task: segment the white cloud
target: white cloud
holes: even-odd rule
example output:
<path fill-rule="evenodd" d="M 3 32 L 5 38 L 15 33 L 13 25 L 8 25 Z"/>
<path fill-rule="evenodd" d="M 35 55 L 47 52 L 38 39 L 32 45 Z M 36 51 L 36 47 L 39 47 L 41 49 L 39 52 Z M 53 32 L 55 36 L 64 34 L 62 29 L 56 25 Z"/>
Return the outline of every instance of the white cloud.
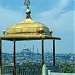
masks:
<path fill-rule="evenodd" d="M 53 8 L 47 11 L 44 12 L 43 13 L 41 13 L 41 16 L 49 16 L 50 15 L 51 18 L 54 17 L 55 15 L 57 15 L 61 13 L 64 11 L 63 8 L 64 8 L 70 4 L 71 0 L 60 0 L 58 2 L 56 5 L 55 4 Z M 51 15 L 50 14 L 51 14 Z"/>
<path fill-rule="evenodd" d="M 2 30 L 5 30 L 6 29 L 13 24 L 17 23 L 22 20 L 23 20 L 24 16 L 23 16 L 22 12 L 12 10 L 8 8 L 1 5 L 0 6 L 0 36 L 2 33 L 1 34 Z"/>
<path fill-rule="evenodd" d="M 42 19 L 44 20 L 42 20 L 45 24 L 50 25 L 48 26 L 55 30 L 60 30 L 58 31 L 62 30 L 60 31 L 64 30 L 65 27 L 67 29 L 65 31 L 69 31 L 73 29 L 74 27 L 74 17 L 73 19 L 74 15 L 74 11 L 72 10 L 64 12 L 63 8 L 64 9 L 68 4 L 69 6 L 69 4 L 71 0 L 59 0 L 59 2 L 51 9 L 47 11 L 43 12 L 38 15 L 40 17 L 40 21 Z M 67 27 L 68 27 L 69 28 L 67 28 Z"/>
<path fill-rule="evenodd" d="M 63 8 L 69 5 L 72 0 L 59 0 L 58 4 L 55 5 L 59 8 Z"/>
<path fill-rule="evenodd" d="M 9 21 L 10 22 L 14 22 L 12 21 L 18 20 L 22 18 L 24 16 L 20 13 L 22 12 L 12 10 L 10 9 L 0 7 L 0 15 L 1 21 L 5 21 L 6 19 L 7 23 Z M 15 19 L 16 20 L 14 20 L 14 19 Z"/>

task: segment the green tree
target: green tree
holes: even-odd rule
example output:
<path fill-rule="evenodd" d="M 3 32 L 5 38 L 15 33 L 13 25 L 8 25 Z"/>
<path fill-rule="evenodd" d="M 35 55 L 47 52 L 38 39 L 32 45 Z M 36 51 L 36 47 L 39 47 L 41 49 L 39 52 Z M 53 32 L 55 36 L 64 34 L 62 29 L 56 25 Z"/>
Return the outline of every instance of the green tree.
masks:
<path fill-rule="evenodd" d="M 75 64 L 73 63 L 67 62 L 64 62 L 60 63 L 60 72 L 67 73 L 75 73 L 75 66 L 74 68 Z"/>

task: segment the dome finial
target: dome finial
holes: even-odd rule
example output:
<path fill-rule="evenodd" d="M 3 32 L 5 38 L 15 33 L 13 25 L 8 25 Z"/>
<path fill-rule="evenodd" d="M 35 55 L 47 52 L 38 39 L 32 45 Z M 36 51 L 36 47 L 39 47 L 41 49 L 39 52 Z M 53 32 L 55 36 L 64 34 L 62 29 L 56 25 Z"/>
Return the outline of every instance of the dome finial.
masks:
<path fill-rule="evenodd" d="M 30 1 L 31 0 L 25 0 L 24 4 L 27 8 L 28 9 L 29 9 Z"/>
<path fill-rule="evenodd" d="M 27 13 L 26 18 L 31 18 L 30 15 L 31 11 L 29 10 L 30 0 L 25 0 L 24 5 L 25 5 L 27 9 L 26 10 L 26 15 Z"/>

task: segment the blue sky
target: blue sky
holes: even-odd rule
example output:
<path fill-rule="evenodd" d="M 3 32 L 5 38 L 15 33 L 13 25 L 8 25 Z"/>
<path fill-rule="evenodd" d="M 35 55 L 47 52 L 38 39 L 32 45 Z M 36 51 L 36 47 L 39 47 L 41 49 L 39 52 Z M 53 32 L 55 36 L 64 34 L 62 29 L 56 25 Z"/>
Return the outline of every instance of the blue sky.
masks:
<path fill-rule="evenodd" d="M 75 9 L 74 8 L 74 4 L 75 0 L 31 0 L 31 2 L 30 9 L 32 13 L 31 14 L 32 19 L 34 19 L 34 20 L 42 23 L 48 26 L 49 28 L 49 29 L 53 30 L 53 36 L 56 36 L 61 37 L 61 41 L 56 41 L 56 53 L 68 53 L 72 52 L 73 53 L 75 52 L 74 49 L 75 51 L 74 44 L 75 40 L 74 39 L 75 34 L 74 31 L 75 33 L 74 26 L 74 13 Z M 0 0 L 0 34 L 2 37 L 2 30 L 6 30 L 8 27 L 21 21 L 25 19 L 25 13 L 26 7 L 24 5 L 24 0 Z M 37 51 L 37 46 L 39 50 L 40 53 L 41 51 L 41 41 L 26 41 L 22 42 L 17 42 L 17 48 L 16 46 L 17 52 L 22 50 L 24 48 L 28 48 L 28 47 L 32 49 L 34 43 L 35 45 L 35 51 Z M 13 52 L 13 42 L 3 41 L 3 52 Z M 45 41 L 45 52 L 48 51 L 50 51 L 51 53 L 52 47 L 52 41 L 47 41 L 49 40 Z"/>

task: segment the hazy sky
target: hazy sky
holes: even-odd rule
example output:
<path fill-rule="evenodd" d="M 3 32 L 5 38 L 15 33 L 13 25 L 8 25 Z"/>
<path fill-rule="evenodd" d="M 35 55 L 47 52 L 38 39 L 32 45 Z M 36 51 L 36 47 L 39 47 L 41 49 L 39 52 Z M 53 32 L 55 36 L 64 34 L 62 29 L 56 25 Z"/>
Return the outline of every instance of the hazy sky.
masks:
<path fill-rule="evenodd" d="M 53 30 L 53 36 L 56 36 L 61 38 L 61 41 L 56 41 L 56 53 L 68 53 L 72 52 L 73 53 L 75 52 L 74 43 L 75 42 L 74 39 L 75 30 L 74 29 L 74 13 L 75 9 L 74 8 L 74 4 L 75 0 L 31 0 L 31 2 L 30 9 L 32 13 L 31 14 L 32 19 L 33 19 L 38 22 L 40 22 L 48 26 L 49 28 L 49 29 Z M 26 15 L 25 16 L 26 7 L 24 5 L 24 0 L 0 0 L 0 34 L 2 37 L 2 30 L 6 30 L 8 27 L 21 21 L 24 20 Z M 35 44 L 34 47 L 35 51 L 37 51 L 37 46 L 40 53 L 41 51 L 41 41 L 23 41 L 21 42 L 17 42 L 17 48 L 16 46 L 17 52 L 22 50 L 24 48 L 31 48 L 32 51 L 33 48 L 33 44 Z M 13 50 L 13 42 L 3 41 L 3 52 L 11 52 L 12 54 Z M 48 51 L 52 52 L 52 41 L 47 41 L 49 40 L 45 41 L 45 52 Z"/>

